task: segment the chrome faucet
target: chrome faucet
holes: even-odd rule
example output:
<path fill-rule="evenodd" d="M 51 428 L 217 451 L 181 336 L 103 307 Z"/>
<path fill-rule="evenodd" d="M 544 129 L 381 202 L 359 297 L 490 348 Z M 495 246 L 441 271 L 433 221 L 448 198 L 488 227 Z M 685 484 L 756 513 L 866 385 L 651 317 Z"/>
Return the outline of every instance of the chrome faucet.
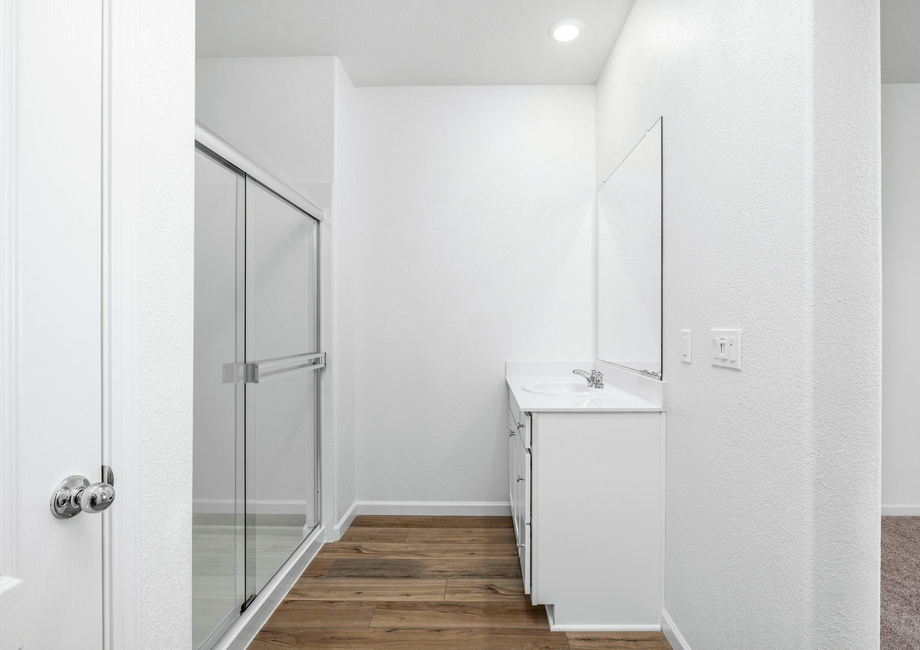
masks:
<path fill-rule="evenodd" d="M 584 370 L 576 369 L 572 373 L 583 377 L 588 383 L 589 387 L 598 388 L 604 388 L 603 374 L 597 370 L 593 370 L 589 372 Z"/>

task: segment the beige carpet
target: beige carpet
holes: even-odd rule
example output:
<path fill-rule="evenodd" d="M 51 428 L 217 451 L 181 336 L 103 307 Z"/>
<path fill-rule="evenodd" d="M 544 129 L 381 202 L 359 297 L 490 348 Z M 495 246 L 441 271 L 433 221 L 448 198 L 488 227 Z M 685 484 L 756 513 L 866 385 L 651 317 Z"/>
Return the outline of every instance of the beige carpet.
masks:
<path fill-rule="evenodd" d="M 920 648 L 920 517 L 882 517 L 881 554 L 881 650 L 912 650 Z"/>

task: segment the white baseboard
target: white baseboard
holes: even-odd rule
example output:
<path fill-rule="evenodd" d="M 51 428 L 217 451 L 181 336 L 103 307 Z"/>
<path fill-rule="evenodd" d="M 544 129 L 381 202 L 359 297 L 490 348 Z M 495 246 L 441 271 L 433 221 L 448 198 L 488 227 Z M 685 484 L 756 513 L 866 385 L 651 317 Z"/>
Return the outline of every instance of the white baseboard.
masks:
<path fill-rule="evenodd" d="M 920 505 L 881 505 L 881 516 L 920 516 Z"/>
<path fill-rule="evenodd" d="M 357 515 L 390 515 L 443 516 L 511 516 L 510 504 L 506 502 L 463 502 L 441 501 L 357 501 Z"/>
<path fill-rule="evenodd" d="M 213 650 L 243 650 L 247 648 L 312 560 L 323 546 L 325 538 L 325 528 L 318 528 L 294 553 L 268 582 L 256 598 L 229 629 L 215 646 Z"/>
<path fill-rule="evenodd" d="M 661 615 L 662 619 L 662 624 L 661 629 L 671 646 L 673 650 L 690 650 L 690 646 L 684 638 L 670 617 L 666 610 L 662 609 Z"/>
<path fill-rule="evenodd" d="M 333 527 L 328 542 L 339 541 L 359 514 L 366 515 L 468 516 L 510 516 L 510 504 L 505 502 L 415 502 L 393 501 L 356 501 Z"/>
<path fill-rule="evenodd" d="M 329 541 L 338 541 L 343 537 L 348 528 L 354 520 L 358 513 L 358 502 L 356 500 L 339 521 L 334 525 L 331 538 Z"/>

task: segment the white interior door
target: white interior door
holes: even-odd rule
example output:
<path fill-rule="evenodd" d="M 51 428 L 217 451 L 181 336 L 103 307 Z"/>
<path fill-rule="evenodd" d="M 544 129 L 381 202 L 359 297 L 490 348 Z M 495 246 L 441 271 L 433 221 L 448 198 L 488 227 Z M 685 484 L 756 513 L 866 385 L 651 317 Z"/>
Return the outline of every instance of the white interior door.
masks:
<path fill-rule="evenodd" d="M 32 650 L 59 648 L 102 649 L 103 635 L 103 514 L 82 513 L 68 519 L 54 518 L 49 505 L 54 487 L 69 475 L 84 475 L 92 483 L 100 480 L 102 448 L 101 418 L 102 228 L 102 0 L 30 0 L 17 2 L 17 56 L 15 90 L 17 151 L 14 158 L 18 206 L 13 214 L 17 250 L 13 264 L 17 287 L 13 346 L 16 363 L 14 391 L 17 493 L 6 498 L 15 505 L 14 577 L 24 580 L 25 648 Z"/>

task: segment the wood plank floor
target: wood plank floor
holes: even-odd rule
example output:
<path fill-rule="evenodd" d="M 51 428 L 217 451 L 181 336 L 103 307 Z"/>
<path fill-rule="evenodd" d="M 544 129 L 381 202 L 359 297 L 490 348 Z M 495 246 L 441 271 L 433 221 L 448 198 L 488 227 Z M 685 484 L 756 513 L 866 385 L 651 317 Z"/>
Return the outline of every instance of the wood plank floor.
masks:
<path fill-rule="evenodd" d="M 251 650 L 332 648 L 349 650 L 371 648 L 418 650 L 486 649 L 491 650 L 671 650 L 662 633 L 641 632 L 619 633 L 551 633 L 543 606 L 534 607 L 523 591 L 511 519 L 506 517 L 448 517 L 358 516 L 341 541 L 324 546 L 250 646 Z"/>

